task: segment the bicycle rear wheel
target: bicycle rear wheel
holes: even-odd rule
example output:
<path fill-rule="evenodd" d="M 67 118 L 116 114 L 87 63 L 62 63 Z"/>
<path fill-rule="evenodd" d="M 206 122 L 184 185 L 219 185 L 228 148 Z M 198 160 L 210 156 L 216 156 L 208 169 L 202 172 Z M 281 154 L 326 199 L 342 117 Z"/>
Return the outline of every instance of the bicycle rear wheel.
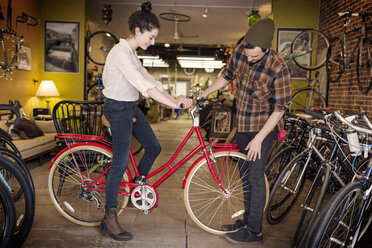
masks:
<path fill-rule="evenodd" d="M 109 52 L 114 45 L 118 43 L 118 40 L 112 33 L 104 31 L 97 31 L 90 35 L 87 40 L 86 51 L 88 58 L 94 63 L 98 65 L 104 65 L 106 60 L 106 58 Z"/>
<path fill-rule="evenodd" d="M 338 38 L 335 38 L 331 40 L 330 45 L 327 52 L 326 67 L 327 75 L 329 82 L 334 83 L 334 82 L 338 82 L 344 72 L 345 68 L 344 61 L 344 54 L 345 54 L 343 41 Z"/>
<path fill-rule="evenodd" d="M 291 51 L 292 57 L 295 63 L 300 67 L 307 70 L 313 70 L 317 69 L 321 67 L 325 64 L 326 58 L 326 52 L 329 46 L 329 42 L 325 35 L 319 31 L 315 30 L 307 30 L 300 33 L 296 36 L 291 44 Z"/>
<path fill-rule="evenodd" d="M 363 199 L 364 195 L 363 186 L 361 183 L 357 182 L 349 184 L 339 191 L 326 205 L 320 213 L 311 228 L 309 243 L 309 247 L 354 247 L 352 246 L 347 246 L 348 242 L 354 242 L 357 238 L 357 234 L 352 238 L 353 231 L 355 231 L 355 226 L 359 217 L 364 200 Z"/>
<path fill-rule="evenodd" d="M 365 38 L 361 40 L 361 41 L 358 48 L 356 68 L 357 74 L 357 78 L 359 89 L 365 94 L 366 94 L 370 91 L 372 84 L 372 42 L 369 38 Z"/>
<path fill-rule="evenodd" d="M 105 149 L 96 146 L 88 145 L 80 145 L 69 149 L 58 156 L 50 170 L 48 183 L 49 193 L 53 203 L 59 212 L 67 219 L 77 224 L 87 226 L 97 226 L 104 217 L 105 209 L 105 197 L 106 199 L 105 186 L 106 180 L 108 173 L 101 175 L 111 164 L 112 153 Z M 130 195 L 125 195 L 118 194 L 118 214 L 120 214 L 126 206 Z M 125 172 L 121 182 L 129 182 L 127 173 Z M 130 190 L 128 186 L 123 190 L 129 194 Z M 88 188 L 87 186 L 96 180 L 98 180 Z"/>
<path fill-rule="evenodd" d="M 217 178 L 221 179 L 221 185 L 232 195 L 226 195 L 221 189 L 215 181 L 212 176 L 205 158 L 200 161 L 191 171 L 186 181 L 184 191 L 184 200 L 187 211 L 193 221 L 200 227 L 206 231 L 213 234 L 221 235 L 229 232 L 222 229 L 223 225 L 232 224 L 244 214 L 244 193 L 238 163 L 249 163 L 246 159 L 246 155 L 238 152 L 222 151 L 213 154 L 216 162 L 212 162 Z M 269 196 L 269 185 L 265 176 L 266 194 L 266 204 Z M 241 177 L 247 176 L 247 173 Z"/>
<path fill-rule="evenodd" d="M 289 109 L 291 113 L 301 113 L 306 109 L 308 110 L 312 108 L 325 108 L 326 106 L 326 101 L 324 97 L 318 92 L 314 90 L 310 89 L 305 89 L 297 92 L 292 98 Z"/>

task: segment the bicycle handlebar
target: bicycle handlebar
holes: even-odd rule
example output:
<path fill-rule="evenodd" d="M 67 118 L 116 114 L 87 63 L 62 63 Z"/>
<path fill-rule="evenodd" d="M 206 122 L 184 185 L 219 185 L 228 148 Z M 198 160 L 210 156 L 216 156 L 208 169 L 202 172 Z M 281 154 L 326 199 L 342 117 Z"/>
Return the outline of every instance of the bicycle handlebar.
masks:
<path fill-rule="evenodd" d="M 10 110 L 11 112 L 10 119 L 13 119 L 14 114 L 16 117 L 16 119 L 14 123 L 14 127 L 18 126 L 20 119 L 20 115 L 19 110 L 21 107 L 21 105 L 19 101 L 17 100 L 15 100 L 14 104 L 10 99 L 9 104 L 0 104 L 0 110 Z"/>
<path fill-rule="evenodd" d="M 341 115 L 339 110 L 336 110 L 334 113 L 334 117 L 335 115 L 337 119 L 338 119 L 343 123 L 348 126 L 357 131 L 366 133 L 372 135 L 372 130 L 364 128 L 359 127 L 353 124 L 343 117 Z"/>

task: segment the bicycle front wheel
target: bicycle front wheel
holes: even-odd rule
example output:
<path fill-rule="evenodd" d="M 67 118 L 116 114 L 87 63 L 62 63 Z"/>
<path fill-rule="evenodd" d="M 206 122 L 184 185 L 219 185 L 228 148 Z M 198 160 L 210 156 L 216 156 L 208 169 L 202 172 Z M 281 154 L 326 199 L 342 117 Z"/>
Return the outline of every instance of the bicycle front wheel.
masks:
<path fill-rule="evenodd" d="M 312 108 L 325 108 L 326 106 L 326 101 L 324 97 L 317 91 L 310 89 L 305 89 L 297 92 L 292 98 L 289 109 L 291 113 L 301 113 L 305 110 L 307 109 L 308 110 Z"/>
<path fill-rule="evenodd" d="M 357 74 L 357 78 L 359 89 L 365 94 L 366 94 L 370 91 L 372 84 L 372 43 L 370 39 L 366 38 L 362 39 L 360 43 L 358 48 L 356 68 Z"/>
<path fill-rule="evenodd" d="M 306 156 L 301 154 L 292 159 L 291 161 L 282 171 L 277 178 L 271 189 L 268 206 L 266 212 L 267 220 L 269 224 L 277 224 L 286 217 L 296 202 L 302 190 L 305 183 L 306 171 L 301 177 L 301 173 L 306 163 Z"/>
<path fill-rule="evenodd" d="M 105 186 L 108 173 L 102 174 L 111 164 L 112 153 L 105 149 L 90 145 L 80 145 L 69 149 L 58 156 L 50 170 L 48 183 L 49 193 L 53 203 L 59 212 L 67 219 L 77 224 L 87 226 L 97 226 L 103 218 L 105 213 L 105 198 L 106 200 Z M 118 194 L 118 213 L 119 215 L 126 206 L 130 195 L 125 195 Z M 121 182 L 129 182 L 127 173 L 125 172 Z M 124 192 L 130 193 L 129 187 L 124 187 Z"/>
<path fill-rule="evenodd" d="M 357 181 L 356 183 L 352 183 L 346 186 L 337 193 L 327 204 L 323 209 L 312 226 L 310 236 L 309 247 L 354 247 L 348 245 L 348 242 L 355 242 L 358 235 L 354 233 L 356 226 L 364 200 L 363 201 L 364 194 L 363 185 Z"/>
<path fill-rule="evenodd" d="M 300 67 L 307 70 L 313 70 L 317 69 L 321 67 L 325 64 L 326 58 L 326 52 L 329 46 L 329 42 L 325 35 L 319 31 L 315 30 L 307 30 L 298 34 L 294 39 L 291 45 L 291 51 L 292 57 L 295 63 Z"/>
<path fill-rule="evenodd" d="M 94 63 L 98 65 L 104 65 L 106 60 L 106 58 L 109 52 L 114 45 L 118 43 L 118 39 L 111 33 L 104 31 L 97 31 L 90 35 L 87 40 L 86 50 L 88 58 Z"/>
<path fill-rule="evenodd" d="M 345 68 L 344 59 L 345 50 L 344 52 L 344 45 L 343 41 L 338 38 L 333 38 L 327 52 L 326 67 L 327 75 L 329 82 L 333 83 L 338 82 L 344 72 Z"/>
<path fill-rule="evenodd" d="M 244 192 L 243 187 L 238 163 L 248 163 L 245 154 L 237 152 L 221 151 L 213 154 L 216 162 L 212 162 L 217 178 L 221 180 L 221 185 L 229 193 L 228 195 L 223 192 L 212 176 L 205 158 L 200 161 L 191 171 L 186 181 L 184 192 L 184 198 L 187 211 L 193 221 L 200 227 L 206 231 L 213 234 L 222 235 L 228 232 L 222 229 L 223 225 L 236 223 L 234 222 L 243 216 L 244 212 Z M 269 185 L 265 176 L 266 194 L 266 204 L 269 196 Z M 248 173 L 241 176 L 244 177 L 248 176 Z"/>

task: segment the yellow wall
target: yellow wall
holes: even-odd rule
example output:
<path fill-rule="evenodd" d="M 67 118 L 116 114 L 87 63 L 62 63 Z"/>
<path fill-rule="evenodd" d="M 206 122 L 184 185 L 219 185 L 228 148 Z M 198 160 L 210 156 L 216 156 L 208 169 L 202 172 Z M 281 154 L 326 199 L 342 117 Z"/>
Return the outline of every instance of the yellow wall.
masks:
<path fill-rule="evenodd" d="M 35 96 L 37 85 L 33 84 L 33 79 L 39 80 L 40 56 L 40 32 L 41 26 L 35 27 L 27 25 L 23 23 L 16 23 L 16 17 L 21 15 L 24 12 L 35 17 L 40 18 L 40 0 L 18 0 L 16 1 L 12 1 L 12 27 L 17 33 L 24 36 L 25 42 L 25 46 L 31 48 L 31 65 L 32 69 L 31 71 L 19 70 L 15 68 L 13 69 L 11 79 L 6 80 L 4 77 L 0 77 L 0 104 L 4 104 L 9 102 L 9 100 L 19 100 L 28 116 L 31 116 L 32 109 L 39 106 L 39 101 Z M 2 28 L 6 28 L 7 12 L 8 0 L 0 0 L 0 3 L 5 20 L 0 22 Z M 0 69 L 0 76 L 4 72 Z"/>
<path fill-rule="evenodd" d="M 273 19 L 277 28 L 309 28 L 318 29 L 318 25 L 320 4 L 320 0 L 281 0 L 277 1 L 273 0 L 272 3 Z M 302 87 L 309 83 L 306 81 L 292 81 L 292 88 Z M 276 31 L 274 35 L 273 49 L 276 49 L 277 36 Z"/>
<path fill-rule="evenodd" d="M 42 50 L 40 56 L 42 56 L 40 67 L 40 80 L 53 80 L 61 96 L 55 98 L 51 98 L 51 107 L 53 107 L 55 103 L 63 99 L 74 100 L 83 100 L 84 96 L 84 52 L 85 46 L 84 42 L 85 36 L 85 0 L 41 0 L 41 12 L 42 26 L 43 28 L 46 21 L 65 21 L 80 22 L 80 40 L 79 49 L 80 53 L 79 64 L 79 73 L 64 73 L 44 72 L 44 53 Z M 41 45 L 44 49 L 44 28 L 41 31 Z"/>

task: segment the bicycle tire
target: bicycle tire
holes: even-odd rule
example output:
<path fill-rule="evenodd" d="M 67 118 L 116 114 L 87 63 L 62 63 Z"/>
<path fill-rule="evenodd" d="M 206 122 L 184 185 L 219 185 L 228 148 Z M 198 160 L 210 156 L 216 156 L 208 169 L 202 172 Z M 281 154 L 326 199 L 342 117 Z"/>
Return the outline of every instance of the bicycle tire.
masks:
<path fill-rule="evenodd" d="M 346 245 L 346 241 L 350 241 L 350 233 L 355 228 L 355 224 L 360 213 L 363 201 L 364 191 L 364 186 L 359 182 L 355 182 L 347 185 L 335 194 L 323 209 L 318 216 L 311 227 L 311 230 L 309 236 L 310 238 L 308 243 L 311 248 L 321 247 L 327 247 L 321 244 L 327 244 L 331 237 Z M 350 216 L 347 215 L 351 209 Z M 358 237 L 354 237 L 354 240 Z"/>
<path fill-rule="evenodd" d="M 365 39 L 361 39 L 360 44 L 362 44 L 358 47 L 357 58 L 356 67 L 357 75 L 357 79 L 359 90 L 364 94 L 368 94 L 371 88 L 372 84 L 372 41 L 368 38 L 363 38 Z"/>
<path fill-rule="evenodd" d="M 26 239 L 31 229 L 33 223 L 35 211 L 35 199 L 29 183 L 28 179 L 18 167 L 18 166 L 9 160 L 5 158 L 0 156 L 0 163 L 1 173 L 5 179 L 8 186 L 11 188 L 12 196 L 16 210 L 16 225 L 14 233 L 14 241 L 13 243 L 14 247 L 19 247 Z M 18 192 L 23 191 L 23 194 L 15 199 L 14 192 Z"/>
<path fill-rule="evenodd" d="M 22 159 L 13 152 L 13 151 L 6 149 L 0 147 L 0 156 L 4 156 L 16 164 L 26 176 L 28 179 L 34 196 L 35 198 L 35 189 L 33 181 L 33 179 L 30 172 L 23 159 Z"/>
<path fill-rule="evenodd" d="M 269 183 L 270 187 L 271 189 L 276 179 L 279 175 L 280 173 L 291 160 L 298 154 L 297 152 L 298 148 L 294 146 L 290 146 L 283 149 L 276 153 L 275 154 L 272 158 L 266 165 L 265 173 Z M 281 144 L 285 144 L 284 142 Z"/>
<path fill-rule="evenodd" d="M 96 101 L 100 101 L 103 100 L 103 96 L 102 91 L 103 87 L 99 88 L 97 81 L 89 86 L 87 90 L 87 94 L 88 98 L 92 99 L 94 96 L 94 100 Z"/>
<path fill-rule="evenodd" d="M 276 224 L 283 220 L 288 214 L 295 204 L 297 200 L 301 193 L 304 186 L 308 167 L 301 178 L 298 173 L 302 170 L 307 158 L 306 154 L 301 154 L 292 159 L 291 161 L 283 170 L 278 177 L 273 185 L 271 189 L 268 205 L 266 212 L 266 218 L 269 224 Z M 298 187 L 296 192 L 292 193 L 288 190 L 292 191 L 297 181 L 299 182 Z M 284 193 L 283 197 L 279 197 L 282 195 L 282 189 Z M 292 175 L 295 180 L 290 180 Z M 282 181 L 284 183 L 282 186 Z M 284 206 L 284 209 L 281 207 Z"/>
<path fill-rule="evenodd" d="M 326 52 L 329 46 L 329 42 L 325 35 L 321 32 L 317 30 L 306 30 L 298 34 L 294 39 L 291 44 L 291 54 L 292 58 L 296 64 L 298 66 L 303 69 L 309 70 L 313 70 L 317 69 L 321 67 L 325 64 L 326 60 L 326 53 L 323 55 L 321 55 L 321 51 L 325 49 Z M 307 57 L 310 56 L 310 59 Z M 304 41 L 306 42 L 304 45 Z"/>
<path fill-rule="evenodd" d="M 9 191 L 1 181 L 0 183 L 0 209 L 1 207 L 0 216 L 0 246 L 1 248 L 12 247 L 13 239 L 14 232 L 16 224 L 16 211 L 15 209 L 14 202 L 9 192 Z"/>
<path fill-rule="evenodd" d="M 111 151 L 96 146 L 83 144 L 69 149 L 58 156 L 50 170 L 48 181 L 48 186 L 49 194 L 54 205 L 61 214 L 68 220 L 80 225 L 87 226 L 98 226 L 103 218 L 105 211 L 104 207 L 106 195 L 104 190 L 105 184 L 101 185 L 97 184 L 93 185 L 94 189 L 102 190 L 102 192 L 82 188 L 85 182 L 95 180 L 110 164 L 112 155 Z M 128 204 L 129 196 L 119 195 L 118 202 L 118 216 Z M 122 181 L 129 182 L 127 172 L 125 172 Z M 76 166 L 78 165 L 82 174 L 81 176 Z M 126 192 L 130 192 L 129 187 L 125 187 Z M 90 169 L 89 174 L 86 168 Z M 68 177 L 73 177 L 66 180 L 64 180 Z M 84 175 L 84 181 L 82 178 Z"/>
<path fill-rule="evenodd" d="M 2 136 L 0 136 L 0 147 L 5 148 L 12 151 L 20 157 L 22 158 L 21 154 L 18 149 L 11 140 L 9 140 L 6 138 Z"/>
<path fill-rule="evenodd" d="M 224 171 L 221 183 L 232 195 L 228 198 L 214 180 L 210 172 L 205 158 L 198 162 L 191 171 L 185 183 L 184 194 L 184 199 L 186 208 L 189 215 L 197 226 L 210 233 L 218 235 L 222 235 L 232 231 L 226 231 L 221 228 L 226 224 L 233 224 L 237 218 L 244 213 L 244 206 L 243 187 L 238 167 L 239 160 L 247 161 L 245 154 L 233 151 L 221 151 L 213 154 L 216 161 L 213 165 L 217 175 L 221 170 L 221 166 L 225 166 L 231 170 Z M 266 201 L 265 208 L 267 203 L 269 194 L 269 185 L 265 176 L 266 194 Z"/>
<path fill-rule="evenodd" d="M 338 38 L 334 38 L 330 41 L 330 45 L 327 52 L 326 67 L 327 77 L 329 82 L 334 83 L 339 81 L 345 69 L 344 60 L 344 56 L 345 54 L 343 41 Z"/>
<path fill-rule="evenodd" d="M 92 34 L 87 38 L 86 49 L 86 53 L 89 59 L 89 60 L 98 65 L 104 65 L 108 53 L 114 45 L 118 43 L 119 42 L 115 35 L 109 32 L 105 31 L 97 31 Z"/>
<path fill-rule="evenodd" d="M 289 109 L 291 113 L 301 113 L 305 110 L 308 110 L 312 108 L 325 108 L 326 106 L 326 101 L 324 97 L 318 91 L 310 89 L 304 89 L 295 93 L 290 104 Z"/>

